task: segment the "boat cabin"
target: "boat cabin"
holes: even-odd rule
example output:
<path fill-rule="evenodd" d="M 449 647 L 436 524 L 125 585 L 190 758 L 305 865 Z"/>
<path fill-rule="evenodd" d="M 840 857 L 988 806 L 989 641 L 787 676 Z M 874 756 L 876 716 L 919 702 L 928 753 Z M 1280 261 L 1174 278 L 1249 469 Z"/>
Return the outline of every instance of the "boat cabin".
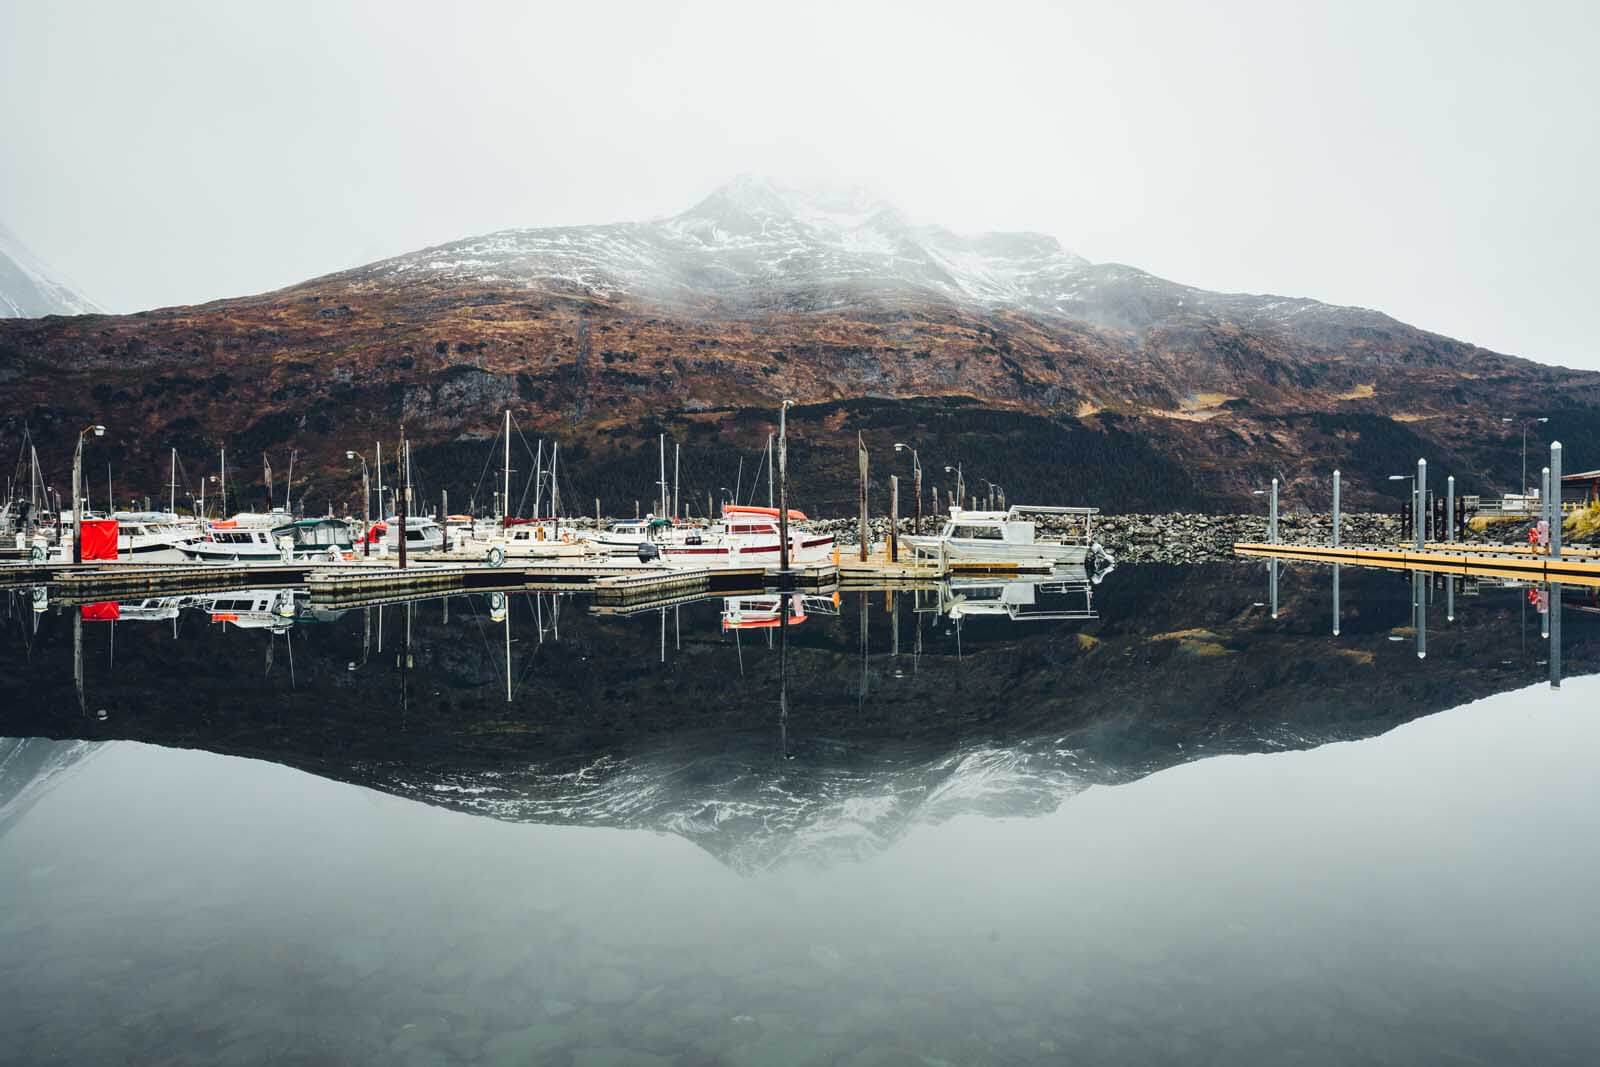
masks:
<path fill-rule="evenodd" d="M 290 540 L 296 550 L 324 551 L 329 548 L 350 549 L 353 543 L 350 528 L 344 521 L 329 517 L 296 520 L 275 528 L 271 532 L 271 540 L 275 544 L 286 538 Z"/>

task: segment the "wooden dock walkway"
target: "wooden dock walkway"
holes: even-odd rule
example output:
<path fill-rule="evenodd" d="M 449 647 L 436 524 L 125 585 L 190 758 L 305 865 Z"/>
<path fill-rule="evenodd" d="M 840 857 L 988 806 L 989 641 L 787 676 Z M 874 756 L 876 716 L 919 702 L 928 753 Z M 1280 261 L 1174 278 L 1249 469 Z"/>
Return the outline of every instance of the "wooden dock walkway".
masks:
<path fill-rule="evenodd" d="M 873 544 L 864 562 L 853 545 L 837 550 L 834 558 L 839 582 L 844 585 L 936 582 L 953 575 L 1019 575 L 1029 573 L 1047 573 L 1052 569 L 1047 563 L 1031 566 L 1012 561 L 972 561 L 916 557 L 907 549 L 902 549 L 897 560 L 890 560 L 886 544 Z"/>
<path fill-rule="evenodd" d="M 1017 574 L 1028 570 L 1014 563 L 973 563 L 904 558 L 892 563 L 879 545 L 866 561 L 845 554 L 839 560 L 793 565 L 786 574 L 761 564 L 730 567 L 687 566 L 606 555 L 580 559 L 509 561 L 497 568 L 477 561 L 453 561 L 445 557 L 415 559 L 403 570 L 394 558 L 331 563 L 318 560 L 240 564 L 190 563 L 135 564 L 119 563 L 0 563 L 0 588 L 49 586 L 52 598 L 82 602 L 251 588 L 306 587 L 315 603 L 328 606 L 352 606 L 466 592 L 535 589 L 593 593 L 598 603 L 618 605 L 675 600 L 684 596 L 747 593 L 775 587 L 799 591 L 828 591 L 842 582 L 854 585 L 932 584 L 958 573 Z"/>
<path fill-rule="evenodd" d="M 1243 556 L 1353 565 L 1402 570 L 1424 570 L 1468 576 L 1514 578 L 1537 582 L 1551 582 L 1600 587 L 1600 560 L 1587 553 L 1581 557 L 1569 556 L 1564 548 L 1562 557 L 1554 559 L 1544 555 L 1515 552 L 1515 546 L 1490 546 L 1435 544 L 1419 550 L 1412 546 L 1331 546 L 1239 542 L 1233 546 L 1236 554 Z"/>

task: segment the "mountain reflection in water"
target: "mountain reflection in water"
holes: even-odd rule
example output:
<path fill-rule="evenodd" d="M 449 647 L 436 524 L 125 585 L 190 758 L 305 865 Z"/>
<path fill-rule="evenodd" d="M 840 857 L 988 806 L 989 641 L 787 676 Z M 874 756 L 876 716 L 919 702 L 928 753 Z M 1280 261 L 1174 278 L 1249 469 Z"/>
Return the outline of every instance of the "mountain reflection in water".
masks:
<path fill-rule="evenodd" d="M 1416 717 L 1526 683 L 1549 665 L 1549 592 L 1428 576 L 1308 567 L 1282 572 L 1277 564 L 1124 568 L 1098 584 L 1082 572 L 1026 581 L 967 579 L 908 591 L 722 598 L 624 613 L 561 594 L 521 593 L 462 596 L 343 611 L 314 608 L 302 592 L 266 590 L 33 613 L 14 602 L 0 672 L 10 734 L 91 742 L 119 738 L 261 758 L 444 807 L 514 821 L 652 829 L 684 836 L 738 871 L 870 857 L 917 825 L 962 815 L 1039 816 L 1088 786 L 1124 782 L 1207 755 L 1299 748 L 1375 735 Z M 1594 671 L 1594 618 L 1567 594 L 1566 671 Z"/>
<path fill-rule="evenodd" d="M 0 1000 L 8 1011 L 1 1062 L 216 1064 L 792 1065 L 1593 1062 L 1600 923 L 1593 751 L 1600 741 L 1593 595 L 1352 570 L 1242 566 L 1119 569 L 1097 586 L 935 588 L 789 599 L 765 593 L 622 613 L 573 598 L 521 592 L 330 612 L 291 592 L 241 591 L 200 603 L 67 610 L 16 599 L 0 609 L 0 886 Z"/>

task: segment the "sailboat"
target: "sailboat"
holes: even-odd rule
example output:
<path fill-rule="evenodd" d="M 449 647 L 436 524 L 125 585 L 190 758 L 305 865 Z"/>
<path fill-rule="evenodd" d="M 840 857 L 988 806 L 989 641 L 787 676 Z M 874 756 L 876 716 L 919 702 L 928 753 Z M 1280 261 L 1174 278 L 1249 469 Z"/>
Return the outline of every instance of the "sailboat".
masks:
<path fill-rule="evenodd" d="M 504 416 L 502 515 L 493 530 L 486 534 L 477 531 L 460 545 L 459 552 L 487 557 L 491 562 L 509 559 L 536 559 L 581 558 L 589 553 L 591 547 L 579 531 L 569 525 L 563 526 L 559 517 L 560 503 L 558 475 L 559 463 L 559 444 L 553 446 L 549 471 L 551 516 L 543 517 L 539 515 L 544 499 L 543 442 L 535 458 L 535 471 L 533 483 L 535 518 L 520 518 L 511 516 L 510 495 L 510 466 L 511 412 L 507 409 Z"/>

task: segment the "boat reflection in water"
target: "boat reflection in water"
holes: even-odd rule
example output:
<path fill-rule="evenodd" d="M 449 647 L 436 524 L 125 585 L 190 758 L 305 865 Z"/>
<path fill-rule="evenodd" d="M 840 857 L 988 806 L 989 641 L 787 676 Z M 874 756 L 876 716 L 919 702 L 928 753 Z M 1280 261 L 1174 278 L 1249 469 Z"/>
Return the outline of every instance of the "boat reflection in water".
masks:
<path fill-rule="evenodd" d="M 1048 576 L 1005 577 L 982 576 L 956 577 L 940 584 L 932 591 L 938 598 L 918 594 L 917 611 L 934 611 L 956 620 L 977 616 L 1004 617 L 1016 622 L 1086 621 L 1098 618 L 1093 606 L 1093 590 L 1107 572 L 1091 574 L 1081 567 L 1059 568 Z"/>
<path fill-rule="evenodd" d="M 1550 691 L 1541 679 L 1600 669 L 1600 614 L 1591 589 L 1501 586 L 1343 567 L 1329 627 L 1330 570 L 1281 566 L 1270 611 L 1258 565 L 1124 568 L 1100 585 L 1076 575 L 818 595 L 764 593 L 621 609 L 525 588 L 371 606 L 320 605 L 289 589 L 86 606 L 0 594 L 0 776 L 0 989 L 18 1062 L 771 1063 L 1274 1063 L 1291 1047 L 1309 1062 L 1586 1062 L 1568 1053 L 1591 1035 L 1600 870 L 1580 842 L 1600 831 L 1593 781 L 1593 677 Z M 247 599 L 262 626 L 219 625 L 215 617 Z"/>
<path fill-rule="evenodd" d="M 906 590 L 851 590 L 826 594 L 760 593 L 617 610 L 558 593 L 502 591 L 346 609 L 312 603 L 301 589 L 259 589 L 33 611 L 16 597 L 10 632 L 35 646 L 31 659 L 0 658 L 6 686 L 36 694 L 19 722 L 50 736 L 117 737 L 251 752 L 252 719 L 273 738 L 273 759 L 413 798 L 503 819 L 662 828 L 694 840 L 737 870 L 754 871 L 802 858 L 852 858 L 883 849 L 912 826 L 966 812 L 1037 815 L 1087 786 L 1125 781 L 1211 753 L 1276 750 L 1364 736 L 1472 697 L 1434 658 L 1394 661 L 1403 646 L 1422 653 L 1430 640 L 1459 657 L 1462 642 L 1498 655 L 1506 607 L 1552 620 L 1553 641 L 1525 650 L 1554 680 L 1560 673 L 1559 589 L 1501 591 L 1494 611 L 1479 610 L 1485 596 L 1456 596 L 1458 580 L 1306 567 L 1271 576 L 1275 613 L 1254 598 L 1253 565 L 1212 568 L 1134 568 L 1114 578 L 1077 568 L 1019 578 L 966 577 Z M 109 709 L 110 727 L 52 715 L 49 691 L 67 677 L 88 690 L 60 707 Z M 1327 583 L 1360 607 L 1335 611 L 1337 638 L 1306 625 Z M 182 708 L 225 701 L 236 718 L 214 736 Z M 263 654 L 268 667 L 255 692 L 234 685 L 239 665 Z M 61 616 L 71 617 L 73 663 L 57 672 Z M 400 707 L 402 731 L 370 732 L 385 708 Z M 296 710 L 315 711 L 316 732 L 298 733 Z M 105 670 L 84 652 L 105 642 Z M 1437 599 L 1456 622 L 1430 620 Z"/>

